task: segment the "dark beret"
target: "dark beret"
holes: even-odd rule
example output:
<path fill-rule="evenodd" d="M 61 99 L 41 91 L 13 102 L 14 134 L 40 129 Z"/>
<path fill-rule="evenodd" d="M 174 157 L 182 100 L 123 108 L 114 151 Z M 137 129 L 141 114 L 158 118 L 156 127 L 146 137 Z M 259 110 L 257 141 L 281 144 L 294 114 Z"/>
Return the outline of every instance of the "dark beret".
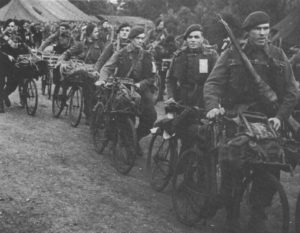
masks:
<path fill-rule="evenodd" d="M 70 25 L 68 23 L 64 22 L 59 25 L 60 26 L 67 28 L 65 29 L 70 29 Z"/>
<path fill-rule="evenodd" d="M 91 35 L 93 31 L 96 26 L 96 25 L 92 23 L 88 23 L 88 25 L 86 27 L 86 35 L 87 37 Z"/>
<path fill-rule="evenodd" d="M 270 23 L 270 18 L 268 14 L 262 11 L 255 11 L 248 15 L 244 21 L 242 27 L 244 30 L 248 31 L 252 29 L 258 25 L 268 23 Z"/>
<path fill-rule="evenodd" d="M 117 28 L 116 33 L 119 33 L 120 32 L 122 28 L 127 27 L 131 27 L 131 25 L 127 23 L 123 23 Z"/>
<path fill-rule="evenodd" d="M 184 40 L 186 40 L 189 34 L 194 31 L 199 31 L 203 32 L 203 27 L 199 24 L 193 24 L 189 26 L 184 33 Z"/>
<path fill-rule="evenodd" d="M 133 39 L 139 35 L 145 33 L 144 29 L 145 28 L 140 26 L 136 26 L 132 28 L 131 29 L 131 30 L 128 36 L 128 39 L 131 39 L 129 40 Z"/>

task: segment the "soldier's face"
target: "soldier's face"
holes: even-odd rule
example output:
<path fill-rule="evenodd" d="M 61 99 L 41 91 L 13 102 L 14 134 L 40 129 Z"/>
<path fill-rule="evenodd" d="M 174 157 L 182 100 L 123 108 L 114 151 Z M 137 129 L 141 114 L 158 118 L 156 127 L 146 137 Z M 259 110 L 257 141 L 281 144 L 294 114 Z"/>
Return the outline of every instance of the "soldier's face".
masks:
<path fill-rule="evenodd" d="M 95 41 L 96 40 L 99 38 L 99 32 L 98 27 L 95 27 L 92 33 L 92 37 Z"/>
<path fill-rule="evenodd" d="M 141 34 L 140 34 L 133 39 L 132 42 L 135 47 L 142 47 L 145 39 L 145 34 L 143 33 Z"/>
<path fill-rule="evenodd" d="M 194 31 L 192 32 L 188 35 L 186 40 L 187 42 L 188 47 L 192 49 L 195 49 L 201 47 L 202 44 L 204 39 L 203 35 L 201 31 Z"/>
<path fill-rule="evenodd" d="M 61 34 L 65 32 L 66 31 L 66 27 L 65 26 L 61 26 L 60 25 L 59 30 Z"/>
<path fill-rule="evenodd" d="M 249 42 L 255 45 L 259 46 L 263 46 L 267 43 L 270 32 L 270 24 L 268 23 L 264 24 L 262 24 L 258 25 L 254 28 L 249 31 L 248 34 L 248 38 Z"/>
<path fill-rule="evenodd" d="M 127 39 L 131 28 L 129 27 L 124 27 L 120 30 L 119 35 L 119 37 L 122 39 Z"/>
<path fill-rule="evenodd" d="M 9 23 L 7 29 L 8 27 L 8 32 L 12 32 L 16 30 L 16 26 L 14 22 L 11 22 Z"/>

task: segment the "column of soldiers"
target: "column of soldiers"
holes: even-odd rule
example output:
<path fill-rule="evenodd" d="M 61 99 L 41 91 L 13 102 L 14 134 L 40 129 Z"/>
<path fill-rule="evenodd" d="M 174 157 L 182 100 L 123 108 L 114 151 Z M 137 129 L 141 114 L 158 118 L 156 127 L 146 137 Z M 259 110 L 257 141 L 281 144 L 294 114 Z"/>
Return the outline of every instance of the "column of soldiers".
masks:
<path fill-rule="evenodd" d="M 137 134 L 139 140 L 148 135 L 157 117 L 153 99 L 153 85 L 154 81 L 153 64 L 154 59 L 173 58 L 166 80 L 167 102 L 178 101 L 185 105 L 196 106 L 206 109 L 208 119 L 212 119 L 220 115 L 224 114 L 225 110 L 238 111 L 239 106 L 244 105 L 251 106 L 251 110 L 266 114 L 276 130 L 279 130 L 283 122 L 289 118 L 297 102 L 298 90 L 291 66 L 283 50 L 276 47 L 269 43 L 270 23 L 270 17 L 264 12 L 253 12 L 244 20 L 243 29 L 245 33 L 245 43 L 241 45 L 244 52 L 252 63 L 256 71 L 278 96 L 278 108 L 269 110 L 259 98 L 260 94 L 243 66 L 241 59 L 233 47 L 229 47 L 219 56 L 215 50 L 204 37 L 204 28 L 198 24 L 193 24 L 186 29 L 183 36 L 184 46 L 176 49 L 174 36 L 168 34 L 163 20 L 157 20 L 155 29 L 146 34 L 144 27 L 130 25 L 126 23 L 121 24 L 117 30 L 117 37 L 107 43 L 107 37 L 100 33 L 97 25 L 90 23 L 82 27 L 83 35 L 76 39 L 72 37 L 69 24 L 64 23 L 59 25 L 59 30 L 44 40 L 38 49 L 43 50 L 51 44 L 55 44 L 54 51 L 61 54 L 55 74 L 59 83 L 65 78 L 61 65 L 64 60 L 68 60 L 74 56 L 89 64 L 95 64 L 95 70 L 101 74 L 95 85 L 101 85 L 111 76 L 133 79 L 141 97 L 141 114 Z M 0 69 L 0 95 L 0 112 L 4 112 L 3 102 L 10 107 L 9 95 L 16 87 L 16 82 L 13 76 L 13 62 L 19 54 L 28 52 L 28 47 L 24 46 L 26 39 L 29 46 L 35 44 L 31 38 L 29 32 L 25 30 L 28 26 L 24 22 L 24 38 L 18 34 L 14 20 L 8 20 L 5 24 L 0 36 L 1 40 Z M 227 211 L 226 228 L 229 232 L 240 232 L 238 216 L 232 215 L 230 209 L 232 202 L 231 198 L 232 186 L 231 180 L 234 175 L 239 183 L 241 171 L 235 165 L 235 157 L 228 154 L 229 148 L 224 148 L 221 152 L 221 158 L 222 180 L 220 196 L 212 198 L 208 203 L 207 210 L 209 216 L 213 216 L 218 209 L 225 206 Z M 270 204 L 274 191 L 264 181 L 257 177 L 254 182 L 251 194 L 251 217 L 249 223 L 249 229 L 253 232 L 266 232 L 265 222 L 266 218 L 264 210 Z M 86 98 L 89 94 L 85 92 L 85 114 L 88 119 L 91 109 L 91 98 Z M 191 144 L 188 137 L 182 137 L 182 148 L 189 148 Z M 279 150 L 278 145 L 271 144 L 268 149 L 273 152 Z M 272 158 L 277 161 L 279 155 L 275 154 Z M 189 124 L 187 129 L 192 128 L 194 124 Z M 275 172 L 274 174 L 279 180 L 279 174 Z M 8 77 L 5 90 L 5 77 Z M 164 96 L 159 97 L 163 101 Z"/>

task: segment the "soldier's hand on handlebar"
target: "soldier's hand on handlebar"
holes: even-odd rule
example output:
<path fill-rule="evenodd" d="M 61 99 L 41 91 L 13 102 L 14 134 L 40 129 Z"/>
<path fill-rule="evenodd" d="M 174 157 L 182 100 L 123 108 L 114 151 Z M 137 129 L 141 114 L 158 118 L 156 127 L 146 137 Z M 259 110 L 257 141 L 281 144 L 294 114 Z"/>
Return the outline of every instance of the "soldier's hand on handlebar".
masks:
<path fill-rule="evenodd" d="M 135 85 L 139 90 L 141 86 L 140 83 L 136 83 Z"/>
<path fill-rule="evenodd" d="M 9 60 L 12 62 L 15 60 L 13 56 L 9 55 L 8 56 Z"/>
<path fill-rule="evenodd" d="M 169 104 L 176 103 L 176 102 L 173 97 L 172 97 L 168 99 L 163 103 L 167 105 Z"/>
<path fill-rule="evenodd" d="M 105 83 L 105 81 L 101 80 L 99 80 L 95 82 L 95 86 L 103 86 Z"/>
<path fill-rule="evenodd" d="M 209 111 L 208 112 L 206 116 L 208 119 L 212 119 L 215 118 L 220 115 L 224 115 L 225 111 L 225 109 L 221 107 L 219 108 L 214 108 Z"/>
<path fill-rule="evenodd" d="M 273 128 L 277 131 L 279 130 L 281 126 L 281 122 L 280 119 L 279 119 L 275 117 L 271 118 L 269 118 L 268 121 L 272 124 Z"/>

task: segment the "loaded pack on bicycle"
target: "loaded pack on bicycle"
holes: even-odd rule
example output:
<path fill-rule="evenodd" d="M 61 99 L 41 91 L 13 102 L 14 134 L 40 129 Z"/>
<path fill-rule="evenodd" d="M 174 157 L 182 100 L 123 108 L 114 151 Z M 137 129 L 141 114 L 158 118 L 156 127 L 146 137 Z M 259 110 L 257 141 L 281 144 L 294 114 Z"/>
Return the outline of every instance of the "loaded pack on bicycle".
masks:
<path fill-rule="evenodd" d="M 88 124 L 93 101 L 94 87 L 94 83 L 97 78 L 96 72 L 93 72 L 93 67 L 101 53 L 103 48 L 103 43 L 99 39 L 99 33 L 98 28 L 93 24 L 91 23 L 87 25 L 86 31 L 85 40 L 76 44 L 62 54 L 58 61 L 56 66 L 59 71 L 59 76 L 55 75 L 54 80 L 55 87 L 53 97 L 52 106 L 54 116 L 58 117 L 61 112 L 68 98 L 67 91 L 68 87 L 73 88 L 73 92 L 77 97 L 74 99 L 77 103 L 69 107 L 69 111 L 78 109 L 77 119 L 72 120 L 71 123 L 74 127 L 78 125 L 81 117 L 81 110 L 83 105 L 81 100 L 84 100 L 84 107 L 83 111 L 86 117 L 86 123 Z M 61 99 L 55 98 L 58 96 L 63 97 L 62 103 L 64 102 L 63 106 L 60 105 Z M 57 108 L 59 112 L 55 112 Z M 74 57 L 77 59 L 70 59 Z"/>
<path fill-rule="evenodd" d="M 188 106 L 173 102 L 168 102 L 165 108 L 166 117 L 156 122 L 153 129 L 151 129 L 152 137 L 149 146 L 147 161 L 147 169 L 151 171 L 151 178 L 150 183 L 154 190 L 159 191 L 163 191 L 166 186 L 167 186 L 173 175 L 175 167 L 179 160 L 183 163 L 181 159 L 182 151 L 186 148 L 195 144 L 197 140 L 194 134 L 201 135 L 198 131 L 201 128 L 197 127 L 203 124 L 199 121 L 203 118 L 204 111 L 196 106 Z M 187 144 L 187 138 L 189 141 Z M 183 142 L 183 148 L 181 145 Z"/>
<path fill-rule="evenodd" d="M 241 232 L 240 219 L 239 208 L 234 204 L 243 200 L 234 195 L 236 189 L 241 191 L 236 193 L 243 193 L 243 179 L 247 174 L 247 170 L 242 165 L 251 155 L 259 155 L 258 158 L 272 164 L 284 164 L 284 156 L 283 149 L 276 136 L 268 137 L 272 129 L 279 130 L 283 121 L 287 121 L 297 102 L 297 90 L 292 70 L 283 51 L 267 42 L 270 31 L 270 17 L 264 12 L 252 12 L 244 21 L 243 28 L 247 36 L 245 44 L 240 46 L 227 24 L 220 17 L 220 22 L 224 25 L 232 42 L 232 46 L 222 53 L 204 86 L 204 98 L 207 111 L 207 118 L 212 119 L 225 112 L 221 105 L 230 111 L 237 112 L 242 119 L 245 110 L 258 112 L 265 116 L 263 121 L 257 121 L 261 117 L 253 117 L 254 121 L 250 125 L 250 129 L 254 124 L 261 123 L 254 129 L 259 135 L 263 132 L 268 132 L 266 137 L 246 137 L 244 142 L 234 138 L 226 143 L 219 150 L 221 173 L 221 185 L 218 198 L 208 201 L 207 214 L 213 216 L 218 208 L 225 206 L 227 214 L 226 219 L 226 231 L 231 232 Z M 280 171 L 282 167 L 273 166 L 262 169 L 249 169 L 252 171 L 249 176 L 252 184 L 250 190 L 249 202 L 250 216 L 246 229 L 251 232 L 288 232 L 289 224 L 288 205 L 284 197 L 282 188 L 279 182 Z M 280 203 L 281 208 L 275 211 L 281 216 L 272 218 L 266 210 Z M 274 202 L 272 201 L 277 193 L 280 197 L 280 201 Z M 244 109 L 238 106 L 247 106 Z M 234 141 L 238 142 L 236 147 Z"/>
<path fill-rule="evenodd" d="M 136 130 L 137 137 L 137 141 L 139 141 L 144 137 L 149 134 L 157 115 L 154 107 L 153 96 L 153 82 L 152 61 L 152 56 L 142 48 L 145 35 L 143 27 L 133 27 L 130 32 L 128 37 L 131 42 L 124 48 L 114 53 L 100 71 L 100 79 L 96 83 L 96 85 L 100 85 L 109 79 L 110 76 L 121 77 L 120 79 L 132 79 L 135 85 L 138 89 L 137 91 L 141 97 L 139 124 Z M 136 149 L 138 154 L 142 154 L 142 150 L 138 144 Z"/>

